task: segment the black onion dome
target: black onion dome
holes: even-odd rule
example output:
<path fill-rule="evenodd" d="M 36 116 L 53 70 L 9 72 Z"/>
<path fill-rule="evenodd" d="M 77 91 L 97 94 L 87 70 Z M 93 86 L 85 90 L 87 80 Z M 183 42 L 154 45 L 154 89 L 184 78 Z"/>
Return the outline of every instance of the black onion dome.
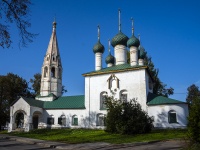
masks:
<path fill-rule="evenodd" d="M 120 31 L 117 35 L 114 36 L 111 42 L 111 44 L 114 48 L 116 45 L 122 45 L 127 46 L 128 37 Z"/>
<path fill-rule="evenodd" d="M 115 59 L 114 56 L 112 56 L 109 52 L 109 54 L 106 58 L 105 62 L 107 63 L 105 64 L 110 64 L 108 63 L 114 64 Z"/>
<path fill-rule="evenodd" d="M 95 53 L 99 53 L 97 52 L 101 53 L 104 53 L 105 48 L 104 47 L 100 42 L 99 40 L 95 45 L 94 44 L 93 51 Z"/>
<path fill-rule="evenodd" d="M 133 35 L 132 36 L 127 42 L 127 46 L 130 48 L 132 46 L 139 47 L 140 43 L 139 39 L 137 38 Z"/>

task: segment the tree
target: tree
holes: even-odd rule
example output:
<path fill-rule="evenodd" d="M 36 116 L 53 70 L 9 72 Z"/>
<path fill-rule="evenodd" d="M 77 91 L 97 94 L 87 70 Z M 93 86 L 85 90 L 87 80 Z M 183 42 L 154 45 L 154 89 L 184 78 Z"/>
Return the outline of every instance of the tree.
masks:
<path fill-rule="evenodd" d="M 200 112 L 200 97 L 198 87 L 193 84 L 189 87 L 188 88 L 188 100 L 190 104 L 190 108 L 188 120 L 188 134 L 190 142 L 190 145 L 194 146 L 197 145 L 200 147 Z"/>
<path fill-rule="evenodd" d="M 5 76 L 0 76 L 0 119 L 0 128 L 3 124 L 4 126 L 7 120 L 8 122 L 9 118 L 9 115 L 10 105 L 21 96 L 30 97 L 31 97 L 31 94 L 28 87 L 28 84 L 25 79 L 22 78 L 15 74 L 9 73 Z"/>
<path fill-rule="evenodd" d="M 131 100 L 128 102 L 121 100 L 116 100 L 112 97 L 107 97 L 106 102 L 105 101 L 108 111 L 107 110 L 106 125 L 106 131 L 111 133 L 130 134 L 137 134 L 146 133 L 150 132 L 153 126 L 153 119 L 150 117 L 148 115 L 145 111 L 143 111 L 140 104 L 135 100 Z"/>
<path fill-rule="evenodd" d="M 12 24 L 14 23 L 17 28 L 19 32 L 19 47 L 23 47 L 27 46 L 27 44 L 33 41 L 33 38 L 37 35 L 32 33 L 27 30 L 31 25 L 30 20 L 29 22 L 28 18 L 30 15 L 30 11 L 29 9 L 31 4 L 32 4 L 30 0 L 0 0 L 0 17 L 1 21 L 0 26 L 0 46 L 3 48 L 9 48 L 12 42 L 11 38 L 10 29 L 10 25 L 8 24 Z"/>
<path fill-rule="evenodd" d="M 33 79 L 30 79 L 30 83 L 32 83 L 32 87 L 34 91 L 34 93 L 33 93 L 35 96 L 40 94 L 40 90 L 41 80 L 41 74 L 39 73 L 37 73 L 35 74 Z"/>
<path fill-rule="evenodd" d="M 189 105 L 190 106 L 195 98 L 195 97 L 200 96 L 200 92 L 199 87 L 194 84 L 193 84 L 187 88 L 188 93 L 187 96 L 186 100 Z"/>

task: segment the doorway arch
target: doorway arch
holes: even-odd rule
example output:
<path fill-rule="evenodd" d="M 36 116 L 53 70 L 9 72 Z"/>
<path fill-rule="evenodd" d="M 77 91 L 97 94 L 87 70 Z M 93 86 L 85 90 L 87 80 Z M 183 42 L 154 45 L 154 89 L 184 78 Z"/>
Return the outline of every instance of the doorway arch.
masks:
<path fill-rule="evenodd" d="M 15 112 L 14 117 L 14 129 L 23 129 L 25 125 L 26 114 L 23 110 L 19 110 Z"/>
<path fill-rule="evenodd" d="M 33 127 L 32 125 L 33 129 L 38 129 L 39 120 L 40 120 L 42 114 L 40 113 L 42 112 L 36 111 L 33 113 L 32 119 L 32 123 Z"/>

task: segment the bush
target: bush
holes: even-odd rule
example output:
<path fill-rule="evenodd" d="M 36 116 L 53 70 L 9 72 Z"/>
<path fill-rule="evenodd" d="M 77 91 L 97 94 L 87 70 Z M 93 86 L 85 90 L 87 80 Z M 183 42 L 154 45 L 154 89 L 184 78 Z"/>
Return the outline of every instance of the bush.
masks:
<path fill-rule="evenodd" d="M 146 133 L 150 132 L 153 126 L 153 119 L 150 117 L 148 115 L 145 111 L 143 111 L 140 104 L 135 100 L 131 100 L 128 102 L 127 102 L 120 100 L 114 100 L 113 97 L 107 97 L 106 103 L 108 111 L 106 119 L 106 132 L 114 133 L 127 134 L 137 134 Z"/>

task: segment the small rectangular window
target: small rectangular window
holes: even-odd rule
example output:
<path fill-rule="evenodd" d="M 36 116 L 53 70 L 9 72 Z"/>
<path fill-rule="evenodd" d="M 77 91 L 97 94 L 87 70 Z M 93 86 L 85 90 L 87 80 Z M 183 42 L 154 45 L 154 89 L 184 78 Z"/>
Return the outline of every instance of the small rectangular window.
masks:
<path fill-rule="evenodd" d="M 74 118 L 73 123 L 73 125 L 78 125 L 78 118 Z"/>
<path fill-rule="evenodd" d="M 66 118 L 59 117 L 58 120 L 58 124 L 61 125 L 66 125 Z"/>
<path fill-rule="evenodd" d="M 169 123 L 177 123 L 176 113 L 169 113 Z"/>
<path fill-rule="evenodd" d="M 47 124 L 50 125 L 54 124 L 54 118 L 48 117 L 47 120 Z"/>

